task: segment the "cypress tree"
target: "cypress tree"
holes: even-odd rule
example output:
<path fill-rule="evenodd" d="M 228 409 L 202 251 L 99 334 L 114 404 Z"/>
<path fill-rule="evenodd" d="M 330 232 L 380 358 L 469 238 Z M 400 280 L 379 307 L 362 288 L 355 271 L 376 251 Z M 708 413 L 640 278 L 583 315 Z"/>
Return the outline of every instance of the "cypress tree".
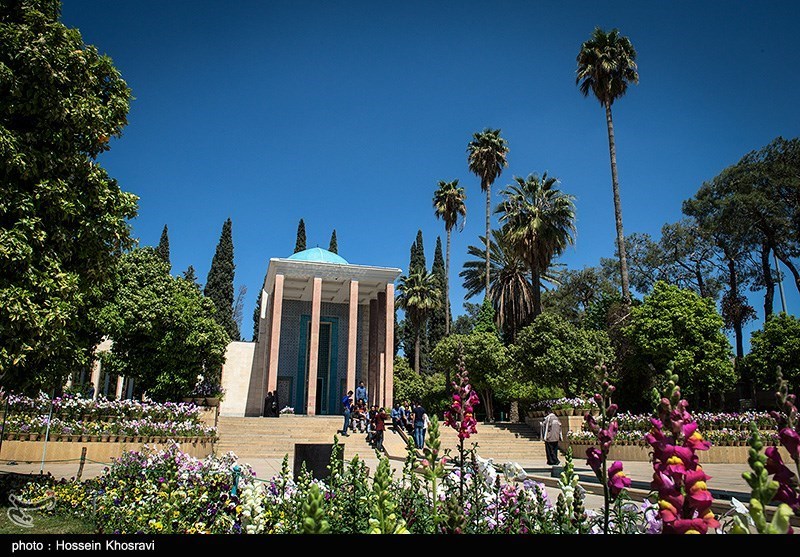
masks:
<path fill-rule="evenodd" d="M 182 277 L 186 280 L 194 284 L 199 288 L 200 286 L 197 280 L 196 272 L 193 266 L 189 264 L 189 267 L 183 272 Z"/>
<path fill-rule="evenodd" d="M 338 245 L 336 233 L 336 230 L 334 229 L 330 238 L 329 251 L 333 253 L 338 254 Z"/>
<path fill-rule="evenodd" d="M 418 230 L 415 240 L 411 247 L 410 253 L 409 274 L 418 271 L 427 271 L 422 231 Z M 408 322 L 404 320 L 402 328 L 402 343 L 404 353 L 410 362 L 414 362 L 415 356 L 416 332 Z M 421 333 L 420 346 L 420 373 L 427 372 L 429 369 L 428 357 L 429 347 L 427 329 Z"/>
<path fill-rule="evenodd" d="M 169 241 L 168 234 L 168 228 L 166 224 L 165 224 L 161 235 L 159 243 L 156 249 L 157 254 L 169 265 L 171 270 L 170 251 Z"/>
<path fill-rule="evenodd" d="M 229 217 L 223 226 L 220 238 L 214 254 L 204 290 L 204 295 L 212 300 L 217 310 L 216 317 L 217 322 L 227 331 L 231 339 L 235 341 L 240 340 L 239 328 L 233 317 L 234 291 L 234 260 L 232 236 L 232 222 Z"/>
<path fill-rule="evenodd" d="M 441 238 L 437 236 L 436 247 L 431 272 L 436 278 L 441 295 L 441 306 L 431 316 L 428 322 L 428 338 L 429 346 L 434 347 L 445 336 L 447 316 L 447 310 L 444 298 L 445 292 L 445 268 Z"/>
<path fill-rule="evenodd" d="M 253 314 L 253 332 L 252 341 L 255 342 L 258 338 L 261 306 L 262 302 L 263 286 L 266 281 L 266 275 L 258 290 L 259 294 L 258 294 L 255 308 Z"/>
<path fill-rule="evenodd" d="M 306 250 L 306 232 L 305 227 L 304 220 L 301 218 L 298 224 L 295 249 L 294 248 L 294 253 Z"/>

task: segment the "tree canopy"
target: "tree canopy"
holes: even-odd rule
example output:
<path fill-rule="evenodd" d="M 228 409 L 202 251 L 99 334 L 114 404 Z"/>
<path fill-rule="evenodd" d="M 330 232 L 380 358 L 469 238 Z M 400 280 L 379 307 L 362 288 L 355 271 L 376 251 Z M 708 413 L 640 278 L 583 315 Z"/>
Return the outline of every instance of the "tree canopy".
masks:
<path fill-rule="evenodd" d="M 84 42 L 79 31 L 60 23 L 60 2 L 52 0 L 9 1 L 0 4 L 0 221 L 0 372 L 7 387 L 32 390 L 60 385 L 68 373 L 88 368 L 96 345 L 102 336 L 94 316 L 109 294 L 105 285 L 119 255 L 133 245 L 129 222 L 137 213 L 137 196 L 123 191 L 97 161 L 100 154 L 108 150 L 110 138 L 122 135 L 132 93 L 109 57 L 99 54 L 97 48 Z"/>
<path fill-rule="evenodd" d="M 235 269 L 232 234 L 232 222 L 229 217 L 223 225 L 220 237 L 209 271 L 204 289 L 204 295 L 211 299 L 217 309 L 216 316 L 217 321 L 226 330 L 231 340 L 236 341 L 240 340 L 239 326 L 234 318 L 234 273 Z"/>

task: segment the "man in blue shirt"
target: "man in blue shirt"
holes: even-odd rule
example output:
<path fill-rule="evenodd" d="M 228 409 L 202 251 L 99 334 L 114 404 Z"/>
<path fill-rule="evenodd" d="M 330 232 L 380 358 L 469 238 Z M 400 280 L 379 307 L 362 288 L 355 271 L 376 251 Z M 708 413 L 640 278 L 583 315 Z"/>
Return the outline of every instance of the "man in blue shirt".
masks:
<path fill-rule="evenodd" d="M 352 397 L 354 392 L 351 389 L 344 398 L 343 396 L 342 403 L 343 408 L 344 422 L 343 427 L 341 432 L 342 436 L 349 436 L 348 432 L 350 424 L 351 413 L 353 401 Z"/>
<path fill-rule="evenodd" d="M 364 381 L 360 381 L 356 389 L 355 394 L 355 400 L 362 400 L 368 404 L 369 402 L 367 396 L 367 390 L 363 382 Z"/>
<path fill-rule="evenodd" d="M 402 411 L 399 403 L 396 402 L 391 410 L 390 414 L 393 428 L 393 432 L 396 433 L 402 428 Z"/>

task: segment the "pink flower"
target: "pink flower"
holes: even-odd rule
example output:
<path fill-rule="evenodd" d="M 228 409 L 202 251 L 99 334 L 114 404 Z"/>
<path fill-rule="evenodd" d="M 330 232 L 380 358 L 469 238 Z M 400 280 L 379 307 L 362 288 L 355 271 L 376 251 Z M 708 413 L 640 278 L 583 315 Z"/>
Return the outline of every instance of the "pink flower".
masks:
<path fill-rule="evenodd" d="M 627 477 L 623 470 L 623 464 L 619 461 L 615 461 L 609 469 L 608 474 L 609 478 L 608 483 L 611 492 L 612 498 L 616 498 L 623 489 L 630 487 L 631 483 L 631 479 Z"/>
<path fill-rule="evenodd" d="M 601 473 L 602 475 L 602 465 L 603 459 L 601 451 L 595 447 L 589 447 L 586 452 L 587 458 L 587 465 L 590 466 L 595 473 L 598 478 L 602 480 Z"/>
<path fill-rule="evenodd" d="M 789 453 L 793 460 L 800 461 L 800 457 L 798 453 L 798 448 L 800 445 L 800 436 L 798 432 L 787 427 L 785 427 L 779 431 L 779 438 L 781 443 Z"/>

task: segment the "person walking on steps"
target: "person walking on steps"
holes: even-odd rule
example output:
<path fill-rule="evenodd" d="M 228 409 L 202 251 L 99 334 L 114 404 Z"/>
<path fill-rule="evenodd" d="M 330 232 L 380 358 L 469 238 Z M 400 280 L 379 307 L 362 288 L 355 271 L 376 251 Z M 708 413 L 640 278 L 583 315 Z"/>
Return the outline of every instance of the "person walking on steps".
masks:
<path fill-rule="evenodd" d="M 542 424 L 542 438 L 545 443 L 546 456 L 548 465 L 552 466 L 556 466 L 560 464 L 558 456 L 559 442 L 563 440 L 562 433 L 561 423 L 559 419 L 551 409 L 549 413 L 545 418 Z"/>
<path fill-rule="evenodd" d="M 414 435 L 414 439 L 417 449 L 422 449 L 424 445 L 425 419 L 426 411 L 418 400 L 415 404 L 413 411 Z"/>
<path fill-rule="evenodd" d="M 349 436 L 348 430 L 349 430 L 353 400 L 353 391 L 349 390 L 347 394 L 343 397 L 342 402 L 344 421 L 343 427 L 340 433 L 343 436 Z"/>
<path fill-rule="evenodd" d="M 355 396 L 355 401 L 362 400 L 366 403 L 368 400 L 367 394 L 367 390 L 365 386 L 363 381 L 360 381 L 358 386 L 356 387 Z"/>

